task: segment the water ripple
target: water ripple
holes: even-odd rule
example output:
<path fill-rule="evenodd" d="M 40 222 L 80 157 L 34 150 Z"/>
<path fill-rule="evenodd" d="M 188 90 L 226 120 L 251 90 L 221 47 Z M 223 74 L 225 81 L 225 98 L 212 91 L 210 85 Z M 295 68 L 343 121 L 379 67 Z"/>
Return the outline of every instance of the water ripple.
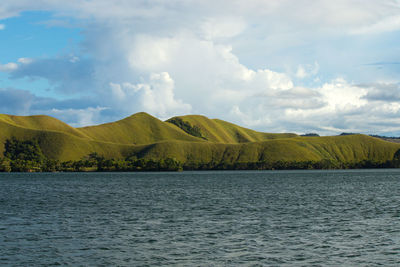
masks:
<path fill-rule="evenodd" d="M 0 265 L 23 266 L 94 266 L 312 266 L 400 266 L 400 170 L 359 171 L 203 172 L 163 173 L 4 174 L 0 174 Z"/>

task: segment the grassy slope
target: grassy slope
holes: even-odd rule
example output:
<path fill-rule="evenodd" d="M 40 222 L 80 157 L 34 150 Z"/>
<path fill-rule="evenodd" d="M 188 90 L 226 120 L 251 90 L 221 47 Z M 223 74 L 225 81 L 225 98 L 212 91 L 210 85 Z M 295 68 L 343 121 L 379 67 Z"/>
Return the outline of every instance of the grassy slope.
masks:
<path fill-rule="evenodd" d="M 78 130 L 59 120 L 55 118 L 48 116 L 43 115 L 27 116 L 19 116 L 0 114 L 0 122 L 4 122 L 11 125 L 29 129 L 41 130 L 50 131 L 55 131 L 67 133 L 75 136 L 83 138 L 87 138 L 87 136 Z"/>
<path fill-rule="evenodd" d="M 141 112 L 116 122 L 108 123 L 96 126 L 93 126 L 78 128 L 81 132 L 94 140 L 106 142 L 125 144 L 149 144 L 161 141 L 170 140 L 176 140 L 198 142 L 203 140 L 187 134 L 174 125 L 162 121 L 146 113 Z"/>
<path fill-rule="evenodd" d="M 204 116 L 196 115 L 188 115 L 186 116 L 178 116 L 184 121 L 189 122 L 192 126 L 196 126 L 200 128 L 203 136 L 210 142 L 230 144 L 239 143 L 252 142 L 265 141 L 263 140 L 282 138 L 296 137 L 298 135 L 289 133 L 278 134 L 264 133 L 245 128 L 239 126 L 222 120 L 216 119 L 210 119 Z"/>
<path fill-rule="evenodd" d="M 345 162 L 356 162 L 364 160 L 385 161 L 393 158 L 394 153 L 400 148 L 400 144 L 395 144 L 383 141 L 364 135 L 356 135 L 354 136 L 343 136 L 311 138 L 302 137 L 281 139 L 275 139 L 266 141 L 236 144 L 200 143 L 178 142 L 163 142 L 143 147 L 139 151 L 141 157 L 152 158 L 157 158 L 174 157 L 183 162 L 191 161 L 204 162 L 208 162 L 212 160 L 216 162 L 225 162 L 229 163 L 236 162 L 277 161 L 318 161 L 324 159 L 330 159 Z"/>
<path fill-rule="evenodd" d="M 205 141 L 187 134 L 172 124 L 163 122 L 145 113 L 139 113 L 117 122 L 95 126 L 75 129 L 60 121 L 47 116 L 35 116 L 23 117 L 4 115 L 0 115 L 0 143 L 13 136 L 25 140 L 37 138 L 45 154 L 50 158 L 62 160 L 77 160 L 92 152 L 96 152 L 108 158 L 122 158 L 135 153 L 139 157 L 158 159 L 168 157 L 173 157 L 183 162 L 193 161 L 198 162 L 224 162 L 228 163 L 237 162 L 273 161 L 299 161 L 329 159 L 333 159 L 344 162 L 352 162 L 366 160 L 384 161 L 393 158 L 394 153 L 400 148 L 400 144 L 392 143 L 364 135 L 357 135 L 326 137 L 301 137 L 290 134 L 270 134 L 260 133 L 218 120 L 210 120 L 201 116 L 186 116 L 180 117 L 202 128 L 204 134 L 210 141 Z M 1 156 L 5 147 L 0 146 Z"/>
<path fill-rule="evenodd" d="M 64 132 L 47 130 L 48 131 L 25 128 L 6 123 L 4 121 L 0 121 L 0 143 L 3 144 L 8 138 L 15 137 L 20 140 L 25 140 L 38 139 L 41 147 L 46 156 L 52 159 L 58 159 L 63 161 L 68 160 L 79 159 L 95 151 L 109 158 L 118 158 L 125 157 L 131 153 L 133 146 L 106 143 L 95 141 L 85 138 L 81 138 Z M 3 156 L 4 147 L 2 144 L 0 147 L 0 155 Z"/>
<path fill-rule="evenodd" d="M 133 144 L 149 144 L 161 141 L 172 140 L 177 140 L 197 142 L 203 142 L 205 141 L 187 134 L 177 127 L 173 125 L 159 120 L 145 113 L 138 113 L 119 121 L 95 126 L 80 128 L 74 128 L 54 118 L 47 116 L 16 116 L 0 114 L 0 142 L 2 145 L 5 141 L 13 136 L 21 140 L 38 139 L 45 154 L 50 158 L 62 160 L 68 160 L 79 159 L 92 152 L 96 152 L 108 158 L 118 158 L 125 157 L 133 152 Z M 3 154 L 4 146 L 0 145 L 0 155 Z"/>

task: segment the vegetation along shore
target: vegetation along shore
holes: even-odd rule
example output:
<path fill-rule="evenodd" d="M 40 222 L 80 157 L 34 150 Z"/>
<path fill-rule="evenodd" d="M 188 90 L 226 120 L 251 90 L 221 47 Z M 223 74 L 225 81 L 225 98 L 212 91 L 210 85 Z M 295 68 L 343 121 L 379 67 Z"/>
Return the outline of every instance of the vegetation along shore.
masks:
<path fill-rule="evenodd" d="M 119 121 L 89 127 L 75 128 L 50 116 L 17 116 L 0 114 L 0 145 L 0 171 L 34 172 L 49 171 L 169 171 L 192 170 L 259 170 L 282 169 L 335 169 L 358 168 L 391 168 L 400 166 L 400 145 L 395 139 L 357 134 L 344 134 L 337 136 L 320 136 L 313 134 L 300 136 L 292 133 L 266 133 L 254 131 L 222 120 L 196 115 L 181 116 L 162 121 L 146 113 L 141 112 Z"/>

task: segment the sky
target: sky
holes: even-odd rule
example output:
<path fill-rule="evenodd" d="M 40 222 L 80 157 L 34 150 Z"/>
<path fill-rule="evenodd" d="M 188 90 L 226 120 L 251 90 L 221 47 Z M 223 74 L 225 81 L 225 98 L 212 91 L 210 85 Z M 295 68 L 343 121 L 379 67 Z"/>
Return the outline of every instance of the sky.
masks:
<path fill-rule="evenodd" d="M 400 136 L 400 0 L 394 0 L 137 0 L 73 0 L 67 1 L 45 0 L 0 0 L 0 113 L 19 115 L 47 114 L 77 127 L 115 121 L 138 112 L 144 111 L 163 120 L 177 115 L 198 114 L 225 120 L 253 129 L 268 132 L 318 133 L 324 136 L 348 132 Z"/>

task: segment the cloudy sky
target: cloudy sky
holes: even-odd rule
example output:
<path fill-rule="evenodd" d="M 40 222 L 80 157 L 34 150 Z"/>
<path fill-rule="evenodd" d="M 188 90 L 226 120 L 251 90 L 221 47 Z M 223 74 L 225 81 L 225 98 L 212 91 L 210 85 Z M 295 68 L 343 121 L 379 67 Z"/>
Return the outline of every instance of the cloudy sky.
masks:
<path fill-rule="evenodd" d="M 373 134 L 400 135 L 400 1 L 395 0 L 136 0 L 68 0 L 0 0 L 0 113 L 21 115 L 44 114 L 51 115 L 75 126 L 91 125 L 120 119 L 142 110 L 162 119 L 185 114 L 201 114 L 213 118 L 220 118 L 254 129 L 270 132 L 315 132 L 325 135 L 346 131 Z"/>

